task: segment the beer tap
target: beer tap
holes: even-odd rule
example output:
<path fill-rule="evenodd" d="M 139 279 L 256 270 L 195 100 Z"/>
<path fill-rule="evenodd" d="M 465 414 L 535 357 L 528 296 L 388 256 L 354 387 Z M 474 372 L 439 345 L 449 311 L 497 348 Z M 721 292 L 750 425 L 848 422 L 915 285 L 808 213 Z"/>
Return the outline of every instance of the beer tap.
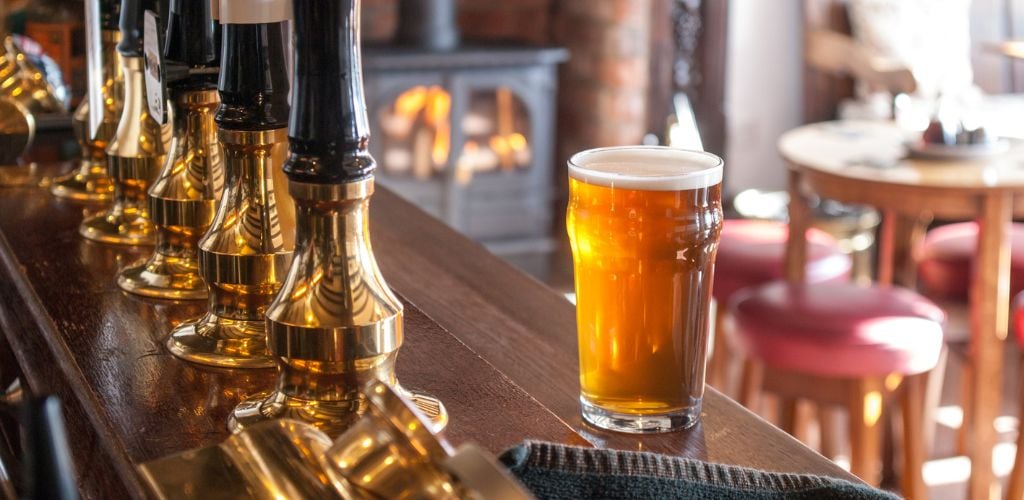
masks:
<path fill-rule="evenodd" d="M 82 156 L 78 167 L 65 176 L 55 179 L 50 189 L 52 194 L 60 198 L 83 202 L 107 202 L 112 199 L 114 188 L 113 182 L 107 174 L 106 148 L 116 132 L 123 105 L 124 76 L 121 57 L 116 48 L 122 37 L 118 27 L 120 11 L 120 0 L 86 0 L 86 9 L 98 14 L 95 25 L 87 27 L 87 59 L 89 63 L 88 99 L 84 100 L 73 115 L 73 131 L 82 151 Z M 99 113 L 98 126 L 94 131 L 91 126 L 91 113 Z M 93 16 L 87 15 L 85 20 L 90 21 Z M 92 62 L 98 58 L 98 65 Z M 98 111 L 91 109 L 95 105 Z"/>
<path fill-rule="evenodd" d="M 149 113 L 143 79 L 143 50 L 142 27 L 144 9 L 155 10 L 156 0 L 123 0 L 120 15 L 121 40 L 116 47 L 122 58 L 122 68 L 124 75 L 124 98 L 122 114 L 115 133 L 106 150 L 108 173 L 114 185 L 113 205 L 105 211 L 87 218 L 82 222 L 79 231 L 85 238 L 105 243 L 134 245 L 153 244 L 155 228 L 150 221 L 146 197 L 147 190 L 163 163 L 172 129 L 170 125 L 160 125 Z"/>
<path fill-rule="evenodd" d="M 213 39 L 214 25 L 211 19 L 210 0 L 171 0 L 167 22 L 167 37 L 160 66 L 164 68 L 172 105 L 173 135 L 168 156 L 158 177 L 149 190 L 149 217 L 157 227 L 155 251 L 149 258 L 122 271 L 118 278 L 119 287 L 129 292 L 153 298 L 176 299 L 207 299 L 207 288 L 198 271 L 198 243 L 213 221 L 217 202 L 223 188 L 222 153 L 213 116 L 220 101 L 216 86 L 219 63 Z M 172 80 L 172 73 L 183 73 Z"/>
<path fill-rule="evenodd" d="M 294 231 L 294 211 L 281 167 L 285 160 L 288 137 L 288 85 L 284 46 L 287 20 L 291 18 L 291 2 L 287 0 L 221 0 L 219 12 L 222 30 L 222 68 L 218 86 L 221 102 L 215 117 L 224 157 L 225 186 L 211 227 L 199 243 L 199 271 L 209 290 L 209 311 L 203 317 L 183 324 L 173 330 L 166 344 L 174 355 L 196 363 L 229 368 L 268 368 L 274 365 L 267 355 L 265 312 L 284 280 L 292 255 Z"/>
<path fill-rule="evenodd" d="M 431 396 L 404 390 L 398 385 L 394 366 L 403 340 L 403 306 L 390 290 L 380 272 L 370 244 L 368 225 L 368 205 L 373 192 L 375 161 L 368 151 L 369 129 L 361 76 L 358 0 L 294 0 L 295 63 L 293 104 L 289 133 L 291 155 L 284 167 L 296 209 L 296 250 L 286 282 L 267 311 L 268 349 L 279 371 L 276 389 L 243 401 L 233 413 L 228 426 L 237 431 L 267 419 L 286 418 L 304 421 L 334 437 L 344 431 L 366 410 L 366 400 L 359 390 L 367 381 L 380 380 L 407 394 L 428 417 L 436 430 L 448 423 L 444 404 Z"/>

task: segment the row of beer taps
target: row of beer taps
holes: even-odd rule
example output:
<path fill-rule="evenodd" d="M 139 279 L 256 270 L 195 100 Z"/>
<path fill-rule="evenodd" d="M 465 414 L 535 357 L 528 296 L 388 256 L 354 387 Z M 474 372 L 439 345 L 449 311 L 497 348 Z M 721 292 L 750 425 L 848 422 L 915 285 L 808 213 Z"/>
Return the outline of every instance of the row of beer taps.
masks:
<path fill-rule="evenodd" d="M 48 186 L 54 197 L 106 206 L 81 222 L 80 236 L 105 245 L 154 245 L 151 256 L 120 271 L 115 283 L 127 293 L 160 300 L 207 300 L 208 312 L 169 331 L 166 346 L 173 355 L 190 363 L 229 369 L 277 368 L 277 386 L 242 401 L 226 423 L 235 435 L 222 444 L 195 452 L 148 463 L 140 469 L 158 497 L 198 497 L 227 480 L 258 497 L 327 497 L 522 498 L 525 494 L 476 448 L 454 452 L 436 435 L 448 422 L 447 410 L 437 398 L 401 387 L 394 367 L 403 339 L 403 307 L 382 278 L 369 242 L 368 207 L 374 188 L 374 161 L 367 149 L 369 133 L 362 87 L 358 28 L 359 0 L 170 0 L 162 10 L 156 0 L 86 0 L 90 69 L 89 98 L 74 114 L 74 129 L 83 154 L 77 167 Z M 196 463 L 229 462 L 246 473 L 217 478 Z M 293 46 L 292 93 L 286 59 L 288 46 Z M 165 34 L 163 44 L 152 38 L 152 24 Z"/>

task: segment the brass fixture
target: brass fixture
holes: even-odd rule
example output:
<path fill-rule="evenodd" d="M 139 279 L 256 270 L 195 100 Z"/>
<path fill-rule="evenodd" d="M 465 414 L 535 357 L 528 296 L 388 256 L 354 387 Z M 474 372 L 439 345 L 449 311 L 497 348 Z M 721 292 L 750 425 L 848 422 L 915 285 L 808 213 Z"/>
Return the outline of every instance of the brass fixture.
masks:
<path fill-rule="evenodd" d="M 232 414 L 228 426 L 236 432 L 268 419 L 283 418 L 304 421 L 335 437 L 354 424 L 367 407 L 360 388 L 369 381 L 380 380 L 407 394 L 430 419 L 434 431 L 447 425 L 447 410 L 437 398 L 400 389 L 394 367 L 403 338 L 402 305 L 388 287 L 378 267 L 370 244 L 368 206 L 373 191 L 375 162 L 368 152 L 369 130 L 363 98 L 357 24 L 358 0 L 294 0 L 295 89 L 293 117 L 289 133 L 291 154 L 284 168 L 296 209 L 296 251 L 285 283 L 267 311 L 267 345 L 279 371 L 276 389 L 244 400 Z"/>
<path fill-rule="evenodd" d="M 158 229 L 155 252 L 147 259 L 122 271 L 118 278 L 118 285 L 126 291 L 151 298 L 204 300 L 208 297 L 207 288 L 199 274 L 198 243 L 213 221 L 217 203 L 223 187 L 222 153 L 214 117 L 220 99 L 216 87 L 218 61 L 215 53 L 209 0 L 184 2 L 180 0 L 173 0 L 169 8 L 167 42 L 163 50 L 162 68 L 182 67 L 184 74 L 166 72 L 164 78 L 172 95 L 173 136 L 168 156 L 156 181 L 149 190 L 150 217 Z"/>
<path fill-rule="evenodd" d="M 198 245 L 200 239 L 210 227 L 223 186 L 222 155 L 213 116 L 220 99 L 215 89 L 179 91 L 174 99 L 174 134 L 165 164 L 156 181 L 149 190 L 149 214 L 157 229 L 155 251 L 149 258 L 123 270 L 118 277 L 118 286 L 129 292 L 153 298 L 188 300 L 202 300 L 207 298 L 207 288 L 199 274 Z"/>
<path fill-rule="evenodd" d="M 8 97 L 0 96 L 0 187 L 9 186 L 18 186 L 30 183 L 35 180 L 35 163 L 24 164 L 20 158 L 32 143 L 35 131 L 35 119 L 26 107 L 16 100 Z"/>
<path fill-rule="evenodd" d="M 11 36 L 5 36 L 3 40 L 3 46 L 0 52 L 0 95 L 8 96 L 19 102 L 33 114 L 46 113 L 61 113 L 66 111 L 64 104 L 56 96 L 56 91 L 46 80 L 44 73 L 33 65 Z"/>
<path fill-rule="evenodd" d="M 206 499 L 214 490 L 222 498 L 291 499 L 444 499 L 525 500 L 532 497 L 494 461 L 488 453 L 473 445 L 466 445 L 454 451 L 444 439 L 431 432 L 428 420 L 414 410 L 414 405 L 382 381 L 371 381 L 364 389 L 367 411 L 350 429 L 333 441 L 315 426 L 295 420 L 283 419 L 263 422 L 230 437 L 220 444 L 144 463 L 138 467 L 152 496 L 161 499 Z"/>
<path fill-rule="evenodd" d="M 134 245 L 150 245 L 154 243 L 155 228 L 150 220 L 146 197 L 147 190 L 164 161 L 172 129 L 170 125 L 160 125 L 149 114 L 143 80 L 143 57 L 122 52 L 122 64 L 124 76 L 124 91 L 123 110 L 115 133 L 106 150 L 108 174 L 114 184 L 113 205 L 104 211 L 85 219 L 78 230 L 85 238 L 104 243 Z"/>
<path fill-rule="evenodd" d="M 228 368 L 269 368 L 275 366 L 267 353 L 265 311 L 284 281 L 294 246 L 294 211 L 281 167 L 287 156 L 288 90 L 284 44 L 287 18 L 258 19 L 263 10 L 239 12 L 251 4 L 244 2 L 222 2 L 220 15 L 223 43 L 221 60 L 225 62 L 218 85 L 221 101 L 215 118 L 224 155 L 225 187 L 211 227 L 199 243 L 199 271 L 209 290 L 209 310 L 203 317 L 184 323 L 172 331 L 166 345 L 174 355 L 195 363 Z M 263 7 L 278 6 L 283 0 L 260 2 Z"/>
<path fill-rule="evenodd" d="M 121 37 L 120 32 L 115 29 L 98 29 L 101 40 L 101 53 L 91 57 L 100 57 L 102 74 L 89 80 L 89 93 L 99 93 L 98 99 L 85 99 L 73 115 L 73 129 L 83 154 L 78 167 L 66 175 L 55 179 L 50 187 L 52 194 L 60 198 L 81 202 L 108 202 L 113 198 L 114 185 L 107 173 L 106 148 L 114 137 L 123 108 L 124 86 L 124 76 L 120 54 L 116 49 Z M 102 103 L 102 118 L 94 134 L 90 127 L 90 113 L 95 112 L 89 107 L 92 101 Z M 102 3 L 102 7 L 109 10 L 111 4 L 118 10 L 119 4 L 107 1 Z M 104 19 L 114 17 L 112 13 L 102 12 Z M 88 44 L 86 49 L 93 51 L 93 44 Z M 93 82 L 100 83 L 97 89 Z"/>

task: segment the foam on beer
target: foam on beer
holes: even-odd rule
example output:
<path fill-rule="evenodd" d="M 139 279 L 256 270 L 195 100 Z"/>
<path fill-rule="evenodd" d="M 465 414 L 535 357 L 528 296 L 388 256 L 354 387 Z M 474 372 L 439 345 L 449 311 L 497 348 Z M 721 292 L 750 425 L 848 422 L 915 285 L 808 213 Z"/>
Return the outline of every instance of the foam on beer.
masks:
<path fill-rule="evenodd" d="M 576 154 L 568 162 L 570 176 L 585 183 L 613 188 L 672 191 L 706 188 L 721 183 L 724 162 L 716 156 L 702 152 L 655 146 L 625 146 L 587 150 Z"/>

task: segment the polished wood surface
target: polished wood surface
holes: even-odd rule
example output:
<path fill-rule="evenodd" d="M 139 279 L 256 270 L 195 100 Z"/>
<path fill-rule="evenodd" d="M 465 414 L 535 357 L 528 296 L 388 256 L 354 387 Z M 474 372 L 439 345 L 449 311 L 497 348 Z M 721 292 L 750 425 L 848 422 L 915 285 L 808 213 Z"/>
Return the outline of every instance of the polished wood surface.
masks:
<path fill-rule="evenodd" d="M 384 275 L 406 304 L 406 341 L 399 356 L 398 375 L 405 385 L 433 393 L 445 402 L 452 418 L 445 435 L 453 444 L 474 441 L 495 453 L 528 438 L 584 445 L 657 451 L 777 471 L 812 473 L 851 478 L 847 473 L 713 390 L 706 397 L 704 423 L 686 432 L 635 438 L 585 427 L 578 415 L 578 386 L 574 310 L 564 299 L 382 188 L 370 204 L 373 241 Z M 173 324 L 200 313 L 204 303 L 170 303 L 138 299 L 119 291 L 113 279 L 117 270 L 142 256 L 144 249 L 105 246 L 84 241 L 76 233 L 84 208 L 52 198 L 43 187 L 25 187 L 0 190 L 0 328 L 10 344 L 32 393 L 55 393 L 63 399 L 83 495 L 91 499 L 142 495 L 134 464 L 183 450 L 213 444 L 226 437 L 226 415 L 242 396 L 270 387 L 272 371 L 214 371 L 179 361 L 164 350 L 163 339 Z M 58 169 L 46 166 L 42 172 L 54 175 Z"/>
<path fill-rule="evenodd" d="M 903 144 L 906 137 L 891 124 L 841 121 L 807 125 L 788 132 L 780 138 L 779 149 L 791 168 L 791 234 L 803 234 L 807 227 L 805 191 L 812 191 L 823 197 L 845 202 L 872 205 L 885 213 L 879 249 L 880 282 L 892 282 L 894 274 L 894 220 L 899 217 L 919 217 L 923 214 L 943 219 L 978 220 L 980 231 L 970 295 L 970 357 L 972 373 L 964 410 L 971 442 L 968 452 L 972 465 L 972 473 L 969 483 L 969 497 L 973 499 L 994 498 L 999 490 L 992 469 L 992 452 L 997 436 L 993 425 L 1002 395 L 1003 342 L 1007 336 L 1009 307 L 1009 227 L 1012 217 L 1024 214 L 1024 172 L 1019 165 L 1024 159 L 1024 146 L 1015 142 L 1008 153 L 984 158 L 949 160 L 907 158 Z M 788 279 L 800 281 L 804 251 L 802 242 L 795 238 L 789 244 Z"/>

